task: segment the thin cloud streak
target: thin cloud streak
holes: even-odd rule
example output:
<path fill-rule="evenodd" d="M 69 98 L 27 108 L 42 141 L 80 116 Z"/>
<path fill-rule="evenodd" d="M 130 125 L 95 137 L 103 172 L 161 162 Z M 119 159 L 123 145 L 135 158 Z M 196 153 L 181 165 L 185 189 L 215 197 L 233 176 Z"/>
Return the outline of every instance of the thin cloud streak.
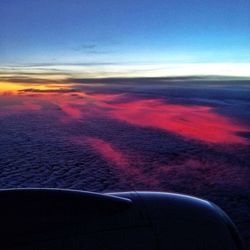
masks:
<path fill-rule="evenodd" d="M 120 64 L 112 62 L 106 62 L 102 63 L 94 62 L 90 63 L 86 62 L 87 63 L 74 63 L 70 64 L 56 63 L 46 63 L 11 66 L 0 67 L 0 74 L 2 79 L 5 79 L 3 77 L 37 76 L 48 79 L 53 78 L 52 81 L 56 78 L 64 79 L 69 78 L 126 78 L 141 77 L 139 78 L 148 77 L 168 77 L 213 76 L 244 77 L 250 77 L 249 67 L 250 69 L 250 63 L 198 63 L 176 64 Z"/>

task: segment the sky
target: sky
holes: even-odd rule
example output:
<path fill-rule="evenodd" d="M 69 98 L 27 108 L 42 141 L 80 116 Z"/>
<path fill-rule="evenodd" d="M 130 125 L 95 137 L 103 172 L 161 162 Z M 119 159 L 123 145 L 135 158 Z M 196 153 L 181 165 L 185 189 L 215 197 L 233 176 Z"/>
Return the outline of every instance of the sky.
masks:
<path fill-rule="evenodd" d="M 201 75 L 250 76 L 250 0 L 187 0 L 128 0 L 124 1 L 110 0 L 15 0 L 0 0 L 0 72 L 2 76 L 7 77 L 15 75 L 29 76 L 34 75 L 58 78 L 73 75 L 77 77 L 115 77 Z"/>

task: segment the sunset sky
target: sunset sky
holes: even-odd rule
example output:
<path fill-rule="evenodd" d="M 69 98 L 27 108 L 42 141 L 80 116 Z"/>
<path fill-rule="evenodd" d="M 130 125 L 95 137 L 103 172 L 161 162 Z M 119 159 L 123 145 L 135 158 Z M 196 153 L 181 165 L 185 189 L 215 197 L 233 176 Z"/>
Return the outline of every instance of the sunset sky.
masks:
<path fill-rule="evenodd" d="M 109 193 L 136 190 L 180 193 L 207 199 L 225 209 L 236 223 L 246 242 L 250 247 L 250 205 L 249 201 L 250 155 L 250 0 L 0 0 L 0 189 L 25 188 L 49 188 L 81 190 L 94 192 Z"/>
<path fill-rule="evenodd" d="M 250 0 L 212 0 L 208 1 L 196 0 L 185 1 L 181 0 L 128 0 L 124 1 L 110 0 L 103 1 L 99 0 L 86 1 L 74 0 L 11 0 L 0 0 L 0 24 L 0 73 L 2 77 L 1 82 L 22 77 L 54 79 L 63 79 L 69 77 L 120 77 L 206 75 L 250 76 Z"/>

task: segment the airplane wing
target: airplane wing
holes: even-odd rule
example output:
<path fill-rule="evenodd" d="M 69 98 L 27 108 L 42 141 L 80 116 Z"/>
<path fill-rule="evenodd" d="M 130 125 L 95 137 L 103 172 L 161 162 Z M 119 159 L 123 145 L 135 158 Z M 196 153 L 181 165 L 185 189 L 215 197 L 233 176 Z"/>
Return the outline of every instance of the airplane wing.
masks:
<path fill-rule="evenodd" d="M 222 210 L 212 203 L 196 198 L 179 194 L 152 192 L 134 192 L 103 194 L 71 190 L 51 189 L 11 189 L 0 191 L 0 249 L 18 249 L 24 250 L 57 249 L 106 250 L 178 250 L 182 249 L 189 250 L 243 250 L 244 248 L 238 232 L 231 220 Z"/>

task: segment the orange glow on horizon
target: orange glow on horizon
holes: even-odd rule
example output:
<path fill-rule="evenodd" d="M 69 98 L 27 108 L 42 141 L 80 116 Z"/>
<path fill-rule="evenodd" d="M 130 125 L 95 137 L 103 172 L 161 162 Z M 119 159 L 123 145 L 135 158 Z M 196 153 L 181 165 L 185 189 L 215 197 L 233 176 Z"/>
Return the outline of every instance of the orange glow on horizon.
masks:
<path fill-rule="evenodd" d="M 11 92 L 14 94 L 22 93 L 22 91 L 24 91 L 27 89 L 29 89 L 41 91 L 47 91 L 52 90 L 50 91 L 57 90 L 65 90 L 70 89 L 73 84 L 35 84 L 25 83 L 27 84 L 21 83 L 12 83 L 0 81 L 0 95 L 4 94 L 5 93 Z"/>

